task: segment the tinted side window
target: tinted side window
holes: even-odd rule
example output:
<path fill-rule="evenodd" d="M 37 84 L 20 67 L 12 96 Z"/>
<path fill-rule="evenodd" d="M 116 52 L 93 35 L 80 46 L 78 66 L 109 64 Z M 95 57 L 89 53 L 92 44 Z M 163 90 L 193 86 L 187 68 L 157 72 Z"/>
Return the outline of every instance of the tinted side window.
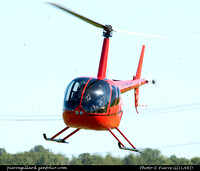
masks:
<path fill-rule="evenodd" d="M 117 99 L 117 90 L 116 86 L 111 86 L 112 90 L 111 102 L 110 107 L 112 107 L 116 105 Z"/>
<path fill-rule="evenodd" d="M 120 91 L 118 87 L 117 88 L 117 98 L 116 105 L 118 105 L 120 101 L 121 92 Z"/>
<path fill-rule="evenodd" d="M 120 91 L 118 87 L 112 85 L 111 87 L 112 89 L 111 103 L 110 107 L 112 107 L 119 104 L 120 96 Z"/>

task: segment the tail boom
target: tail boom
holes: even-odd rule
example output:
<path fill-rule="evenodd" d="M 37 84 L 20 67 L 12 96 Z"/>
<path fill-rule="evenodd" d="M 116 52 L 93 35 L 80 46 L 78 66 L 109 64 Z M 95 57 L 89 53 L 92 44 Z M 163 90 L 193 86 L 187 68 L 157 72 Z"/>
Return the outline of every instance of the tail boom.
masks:
<path fill-rule="evenodd" d="M 117 85 L 119 88 L 121 93 L 124 93 L 133 89 L 135 89 L 144 84 L 147 82 L 145 79 L 138 79 L 134 80 L 120 81 L 116 81 Z"/>

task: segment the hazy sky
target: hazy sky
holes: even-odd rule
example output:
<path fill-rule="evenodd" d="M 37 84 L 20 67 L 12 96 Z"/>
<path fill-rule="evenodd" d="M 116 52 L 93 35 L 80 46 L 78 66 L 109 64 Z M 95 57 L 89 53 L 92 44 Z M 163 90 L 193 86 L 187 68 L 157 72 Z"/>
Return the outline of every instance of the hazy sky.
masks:
<path fill-rule="evenodd" d="M 199 74 L 200 52 L 199 48 L 200 32 L 200 4 L 198 0 L 155 0 L 151 1 L 145 0 L 138 1 L 134 0 L 114 1 L 99 0 L 95 1 L 89 0 L 82 1 L 62 0 L 57 2 L 85 16 L 103 24 L 110 24 L 116 29 L 156 35 L 161 36 L 171 37 L 171 40 L 166 40 L 136 36 L 119 33 L 113 33 L 110 44 L 108 67 L 108 78 L 127 80 L 132 78 L 136 71 L 142 45 L 146 44 L 142 77 L 148 79 L 154 79 L 158 81 L 157 85 L 145 85 L 140 88 L 139 104 L 148 104 L 148 108 L 139 108 L 139 116 L 134 110 L 134 95 L 133 91 L 123 94 L 124 112 L 119 128 L 131 141 L 137 148 L 159 148 L 164 155 L 169 156 L 174 154 L 180 157 L 189 157 L 199 156 L 200 146 L 199 122 L 200 118 L 200 94 L 199 89 L 200 83 Z M 99 132 L 82 130 L 68 139 L 69 144 L 63 144 L 44 141 L 42 134 L 46 133 L 50 137 L 65 127 L 62 117 L 62 106 L 65 88 L 73 78 L 81 76 L 96 76 L 103 42 L 102 30 L 94 27 L 39 0 L 20 0 L 16 1 L 6 0 L 0 0 L 0 19 L 1 23 L 0 32 L 0 99 L 1 108 L 0 113 L 0 148 L 6 148 L 7 152 L 14 153 L 29 150 L 39 144 L 56 152 L 60 152 L 68 156 L 87 152 L 92 153 L 105 154 L 109 152 L 114 155 L 124 155 L 129 153 L 118 148 L 116 140 L 106 131 Z M 63 136 L 69 133 L 65 132 Z"/>

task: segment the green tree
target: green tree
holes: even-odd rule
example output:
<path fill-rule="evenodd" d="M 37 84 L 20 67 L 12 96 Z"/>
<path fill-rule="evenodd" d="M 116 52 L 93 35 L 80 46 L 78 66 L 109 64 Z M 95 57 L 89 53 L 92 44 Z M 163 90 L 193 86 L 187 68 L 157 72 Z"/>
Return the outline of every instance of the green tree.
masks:
<path fill-rule="evenodd" d="M 5 152 L 6 154 L 6 150 L 4 148 L 0 148 L 0 156 L 4 154 Z"/>
<path fill-rule="evenodd" d="M 28 155 L 31 156 L 36 165 L 50 165 L 48 164 L 55 165 L 64 165 L 62 164 L 68 165 L 69 163 L 69 158 L 65 157 L 64 155 L 58 154 L 54 154 L 47 149 L 46 150 L 43 146 L 39 145 L 37 146 L 36 146 L 32 149 L 30 150 Z"/>
<path fill-rule="evenodd" d="M 1 161 L 3 165 L 8 165 L 13 163 L 14 162 L 15 162 L 14 156 L 8 153 L 3 153 L 5 154 L 1 155 L 1 160 L 0 161 Z"/>
<path fill-rule="evenodd" d="M 191 159 L 191 164 L 194 165 L 200 165 L 200 157 L 195 157 Z"/>
<path fill-rule="evenodd" d="M 189 165 L 193 163 L 189 160 L 185 158 L 178 158 L 174 155 L 173 154 L 170 158 L 172 166 L 173 165 Z"/>
<path fill-rule="evenodd" d="M 78 157 L 83 165 L 90 165 L 94 164 L 94 162 L 92 156 L 88 153 L 83 153 L 84 154 L 80 154 Z"/>
<path fill-rule="evenodd" d="M 170 160 L 172 165 L 177 165 L 179 162 L 178 158 L 174 155 L 172 155 L 171 157 L 170 155 Z"/>
<path fill-rule="evenodd" d="M 158 150 L 156 149 L 152 149 L 148 148 L 146 149 L 140 154 L 141 160 L 143 163 L 144 164 L 151 165 L 151 164 L 153 165 L 166 164 L 167 162 L 165 157 L 160 154 L 162 153 Z M 142 164 L 141 162 L 140 164 Z"/>
<path fill-rule="evenodd" d="M 82 164 L 81 160 L 77 158 L 74 156 L 72 156 L 72 159 L 70 161 L 70 165 L 82 165 Z"/>
<path fill-rule="evenodd" d="M 102 156 L 98 155 L 94 155 L 92 156 L 94 160 L 96 165 L 103 165 L 104 163 L 104 158 Z"/>
<path fill-rule="evenodd" d="M 6 154 L 6 150 L 4 148 L 0 148 L 0 165 L 4 164 L 3 163 L 4 156 L 2 155 Z"/>
<path fill-rule="evenodd" d="M 124 157 L 123 162 L 124 165 L 137 165 L 138 163 L 137 164 L 137 159 L 138 157 L 131 153 L 130 154 Z"/>
<path fill-rule="evenodd" d="M 31 148 L 30 152 L 39 152 L 44 153 L 49 152 L 49 150 L 44 148 L 42 145 L 39 145 L 35 146 L 32 150 Z"/>
<path fill-rule="evenodd" d="M 185 158 L 180 158 L 179 161 L 179 165 L 188 165 L 192 164 L 191 161 Z"/>
<path fill-rule="evenodd" d="M 30 156 L 26 154 L 28 153 L 26 152 L 24 153 L 18 153 L 13 155 L 13 156 L 15 160 L 11 162 L 13 163 L 12 164 L 18 165 L 22 164 L 26 165 L 30 165 L 34 163 L 33 162 Z"/>
<path fill-rule="evenodd" d="M 82 165 L 98 165 L 103 164 L 103 158 L 101 156 L 95 155 L 91 155 L 88 153 L 84 153 L 80 155 L 79 154 L 78 158 Z"/>
<path fill-rule="evenodd" d="M 110 155 L 112 154 L 107 154 L 104 159 L 104 163 L 102 164 L 107 165 L 122 165 L 123 164 L 123 160 L 121 158 L 117 157 L 114 157 Z"/>
<path fill-rule="evenodd" d="M 150 164 L 157 165 L 166 165 L 188 165 L 192 164 L 196 165 L 200 165 L 200 157 L 195 157 L 190 160 L 185 158 L 178 158 L 174 155 L 170 156 L 170 158 L 166 157 L 163 156 L 159 150 L 155 149 L 145 149 L 141 154 L 131 153 L 123 158 L 115 157 L 114 157 L 110 154 L 108 154 L 104 157 L 103 157 L 99 155 L 92 155 L 88 153 L 85 153 L 81 154 L 77 157 L 73 156 L 71 160 L 65 156 L 61 154 L 55 154 L 49 150 L 40 145 L 38 145 L 31 149 L 30 151 L 13 154 L 8 154 L 4 148 L 0 148 L 0 164 L 9 165 L 69 165 L 67 164 L 76 165 L 152 165 Z"/>

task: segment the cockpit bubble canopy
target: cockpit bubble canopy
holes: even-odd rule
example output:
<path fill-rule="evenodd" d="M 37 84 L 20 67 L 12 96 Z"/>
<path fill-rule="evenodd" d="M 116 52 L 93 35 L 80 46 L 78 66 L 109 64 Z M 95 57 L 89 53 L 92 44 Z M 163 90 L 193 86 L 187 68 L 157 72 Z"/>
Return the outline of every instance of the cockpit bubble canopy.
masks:
<path fill-rule="evenodd" d="M 65 92 L 64 105 L 64 109 L 66 109 L 72 111 L 76 109 L 80 104 L 81 99 L 83 90 L 85 86 L 89 79 L 90 78 L 80 77 L 82 78 L 77 78 L 71 81 L 67 87 Z"/>
<path fill-rule="evenodd" d="M 72 111 L 76 109 L 77 107 L 81 105 L 81 106 L 85 112 L 90 113 L 106 113 L 107 111 L 110 99 L 110 87 L 109 83 L 104 80 L 100 80 L 96 78 L 91 78 L 93 79 L 89 80 L 90 78 L 85 77 L 81 77 L 75 79 L 70 83 L 66 89 L 64 103 L 64 109 Z"/>

